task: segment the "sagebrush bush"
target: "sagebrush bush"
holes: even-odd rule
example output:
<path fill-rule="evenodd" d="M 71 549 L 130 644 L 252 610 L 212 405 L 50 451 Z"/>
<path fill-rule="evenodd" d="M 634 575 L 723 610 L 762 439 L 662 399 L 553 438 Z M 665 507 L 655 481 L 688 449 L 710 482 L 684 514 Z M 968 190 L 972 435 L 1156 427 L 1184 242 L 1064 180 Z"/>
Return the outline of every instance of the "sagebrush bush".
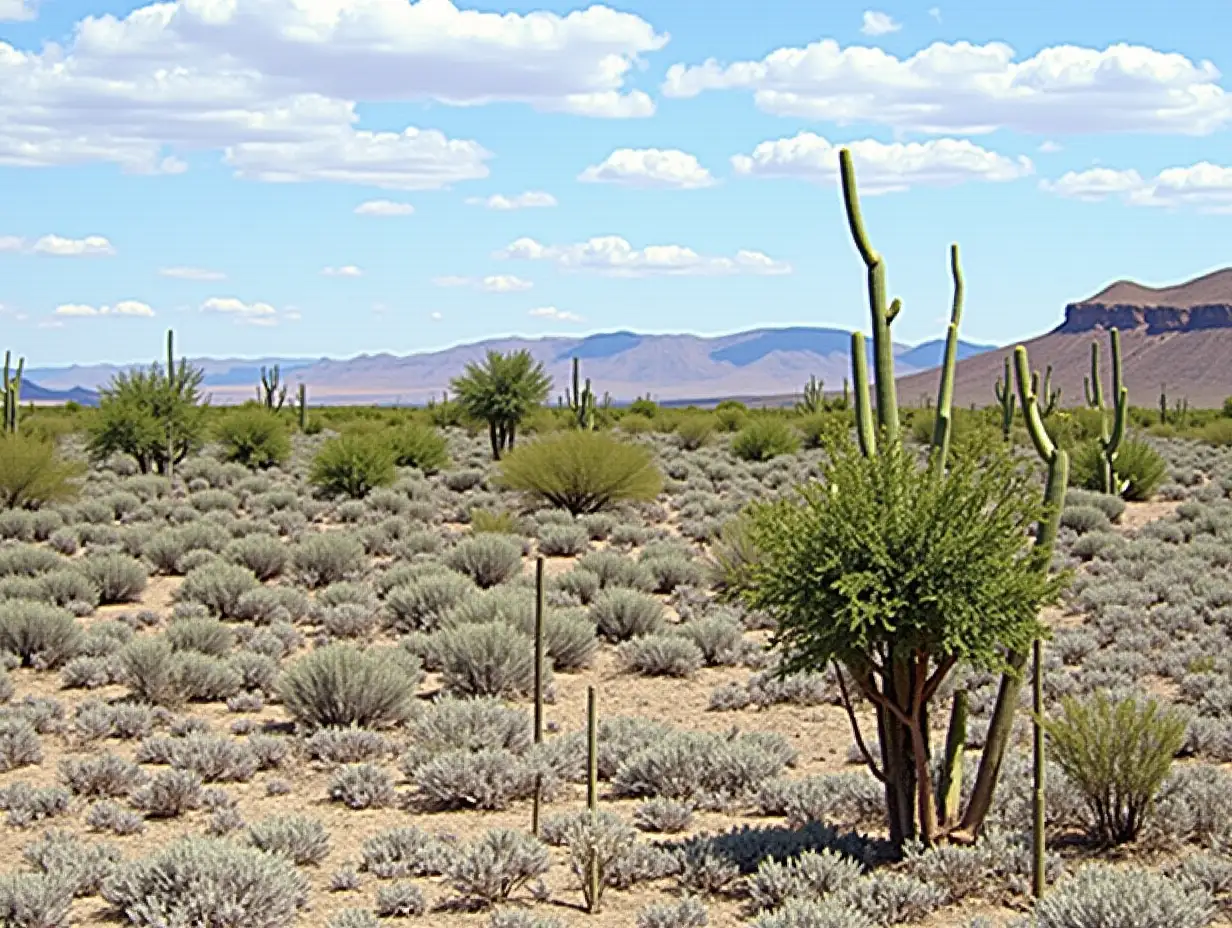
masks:
<path fill-rule="evenodd" d="M 534 648 L 531 639 L 518 630 L 501 621 L 470 624 L 461 624 L 441 631 L 433 635 L 434 654 L 440 665 L 444 684 L 451 693 L 462 696 L 503 696 L 526 695 L 532 690 L 534 677 Z"/>
<path fill-rule="evenodd" d="M 649 451 L 642 447 L 623 442 L 602 431 L 570 430 L 539 439 L 515 449 L 506 456 L 501 465 L 500 483 L 507 488 L 522 492 L 576 515 L 604 510 L 624 501 L 652 501 L 662 489 L 662 478 Z"/>
<path fill-rule="evenodd" d="M 611 641 L 618 642 L 641 636 L 654 634 L 662 628 L 664 616 L 664 608 L 661 602 L 653 596 L 629 589 L 616 588 L 605 590 L 596 597 L 590 606 L 589 615 L 601 635 Z"/>
<path fill-rule="evenodd" d="M 308 480 L 328 496 L 345 496 L 361 500 L 376 488 L 390 485 L 396 480 L 395 453 L 383 437 L 375 433 L 352 433 L 328 439 L 312 461 Z"/>
<path fill-rule="evenodd" d="M 697 450 L 707 444 L 716 431 L 717 421 L 711 414 L 698 414 L 684 417 L 676 425 L 675 432 L 677 443 L 682 449 L 691 451 Z"/>
<path fill-rule="evenodd" d="M 346 579 L 363 568 L 365 561 L 363 542 L 351 535 L 338 532 L 309 535 L 296 544 L 291 551 L 292 563 L 306 584 L 314 589 Z"/>
<path fill-rule="evenodd" d="M 705 928 L 710 923 L 705 905 L 695 898 L 687 897 L 674 902 L 655 903 L 645 907 L 638 912 L 636 919 L 636 928 Z M 803 925 L 799 928 L 813 928 Z"/>
<path fill-rule="evenodd" d="M 483 533 L 463 539 L 447 553 L 446 562 L 451 569 L 470 578 L 481 588 L 489 588 L 510 579 L 522 569 L 522 547 L 520 541 L 492 533 Z"/>
<path fill-rule="evenodd" d="M 1096 835 L 1107 844 L 1117 844 L 1134 840 L 1144 825 L 1153 801 L 1185 739 L 1186 722 L 1179 714 L 1164 709 L 1154 700 L 1141 701 L 1132 697 L 1115 701 L 1102 690 L 1083 703 L 1069 696 L 1063 700 L 1061 713 L 1046 724 L 1055 759 L 1083 795 L 1090 810 Z"/>
<path fill-rule="evenodd" d="M 628 670 L 649 676 L 690 677 L 704 664 L 704 656 L 700 648 L 690 640 L 679 635 L 651 634 L 634 638 L 620 644 L 616 650 L 621 661 Z"/>
<path fill-rule="evenodd" d="M 278 679 L 278 692 L 287 710 L 297 722 L 310 728 L 337 726 L 377 727 L 402 721 L 409 714 L 422 674 L 415 659 L 401 649 L 393 648 L 362 650 L 350 644 L 332 644 L 314 651 L 291 664 Z"/>
<path fill-rule="evenodd" d="M 510 829 L 494 829 L 485 833 L 482 837 L 460 849 L 449 862 L 446 873 L 450 884 L 460 895 L 464 901 L 489 906 L 506 901 L 522 886 L 547 872 L 550 862 L 547 848 L 536 839 L 522 831 Z"/>
<path fill-rule="evenodd" d="M 223 552 L 225 558 L 249 570 L 261 581 L 268 581 L 282 574 L 290 562 L 290 553 L 284 543 L 276 536 L 260 533 L 237 539 L 231 542 Z"/>
<path fill-rule="evenodd" d="M 1136 928 L 1206 928 L 1214 919 L 1215 909 L 1208 894 L 1194 883 L 1179 883 L 1152 871 L 1137 869 L 1119 869 L 1106 866 L 1091 866 L 1081 870 L 1073 877 L 1062 882 L 1036 905 L 1033 915 L 1038 928 L 1105 928 L 1109 926 L 1132 926 Z"/>
<path fill-rule="evenodd" d="M 383 830 L 365 840 L 361 848 L 361 869 L 381 879 L 394 879 L 440 875 L 445 872 L 454 850 L 452 846 L 414 826 L 402 826 Z"/>
<path fill-rule="evenodd" d="M 454 571 L 443 571 L 407 581 L 393 587 L 386 593 L 384 605 L 389 618 L 389 625 L 396 631 L 403 633 L 415 631 L 433 632 L 440 626 L 443 616 L 456 605 L 476 592 L 476 584 L 468 577 Z"/>
<path fill-rule="evenodd" d="M 41 743 L 36 729 L 28 722 L 14 718 L 0 718 L 0 772 L 6 772 L 19 767 L 41 763 L 43 758 Z"/>
<path fill-rule="evenodd" d="M 190 570 L 176 594 L 177 599 L 182 602 L 199 603 L 218 615 L 226 618 L 235 616 L 242 596 L 258 587 L 259 583 L 252 571 L 246 567 L 222 562 L 213 562 Z"/>
<path fill-rule="evenodd" d="M 121 865 L 102 886 L 102 897 L 123 912 L 132 924 L 157 928 L 170 924 L 197 925 L 243 925 L 247 928 L 286 928 L 295 922 L 297 910 L 307 904 L 308 883 L 286 858 L 216 838 L 188 837 L 158 850 L 147 857 Z"/>
<path fill-rule="evenodd" d="M 50 669 L 57 668 L 80 653 L 84 638 L 80 625 L 69 612 L 43 603 L 21 600 L 0 601 L 0 651 L 6 651 L 18 657 L 22 666 Z"/>
<path fill-rule="evenodd" d="M 709 732 L 678 731 L 670 734 L 633 753 L 626 755 L 616 770 L 611 784 L 619 795 L 635 797 L 662 797 L 718 807 L 751 795 L 764 783 L 780 773 L 787 763 L 794 761 L 794 751 L 781 735 L 748 731 L 730 738 Z"/>
<path fill-rule="evenodd" d="M 216 423 L 214 436 L 222 448 L 222 456 L 225 461 L 234 462 L 252 469 L 264 469 L 285 462 L 291 455 L 291 443 L 287 427 L 283 419 L 276 414 L 254 404 L 247 404 L 239 409 L 229 411 Z"/>
<path fill-rule="evenodd" d="M 529 798 L 533 793 L 535 782 L 535 770 L 521 758 L 506 749 L 481 749 L 476 751 L 461 749 L 443 753 L 415 766 L 411 775 L 421 803 L 431 810 L 443 810 L 469 808 L 484 810 L 503 810 L 514 800 Z"/>
<path fill-rule="evenodd" d="M 784 419 L 764 417 L 755 419 L 743 428 L 732 440 L 731 451 L 738 458 L 748 461 L 766 461 L 779 455 L 793 454 L 799 449 L 800 439 L 798 434 Z"/>
<path fill-rule="evenodd" d="M 393 804 L 397 797 L 390 777 L 383 769 L 368 763 L 344 765 L 335 770 L 331 778 L 328 791 L 331 799 L 354 809 L 383 808 Z"/>
<path fill-rule="evenodd" d="M 18 928 L 68 928 L 74 890 L 72 883 L 58 875 L 43 873 L 6 872 L 0 875 L 0 923 Z"/>
<path fill-rule="evenodd" d="M 487 749 L 507 750 L 517 754 L 525 752 L 531 745 L 530 719 L 525 711 L 507 706 L 498 698 L 482 697 L 461 699 L 445 697 L 433 702 L 410 722 L 409 731 L 413 748 L 433 755 L 455 750 L 479 751 Z"/>

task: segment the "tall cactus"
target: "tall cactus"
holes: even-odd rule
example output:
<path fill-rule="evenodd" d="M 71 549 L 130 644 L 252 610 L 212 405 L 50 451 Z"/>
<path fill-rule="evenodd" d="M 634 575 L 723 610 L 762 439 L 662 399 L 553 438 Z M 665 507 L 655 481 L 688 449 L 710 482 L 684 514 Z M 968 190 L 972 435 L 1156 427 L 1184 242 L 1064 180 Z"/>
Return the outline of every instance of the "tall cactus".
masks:
<path fill-rule="evenodd" d="M 300 431 L 302 432 L 307 430 L 306 384 L 300 382 L 298 386 L 298 400 L 297 404 L 298 412 L 298 423 Z"/>
<path fill-rule="evenodd" d="M 1160 424 L 1166 424 L 1168 415 L 1168 401 L 1166 391 L 1166 383 L 1161 383 L 1159 400 L 1160 418 Z"/>
<path fill-rule="evenodd" d="M 287 386 L 281 382 L 281 375 L 280 366 L 276 364 L 270 370 L 263 366 L 260 370 L 260 384 L 257 389 L 257 399 L 266 409 L 272 412 L 279 412 L 285 404 L 287 395 Z"/>
<path fill-rule="evenodd" d="M 14 434 L 18 431 L 20 407 L 20 397 L 24 366 L 24 358 L 19 359 L 14 374 L 10 376 L 11 360 L 11 352 L 6 350 L 3 371 L 3 418 L 0 424 L 0 434 Z"/>
<path fill-rule="evenodd" d="M 1098 361 L 1099 356 L 1098 343 L 1093 340 L 1090 378 L 1084 380 L 1089 405 L 1101 411 L 1101 431 L 1099 442 L 1103 458 L 1101 473 L 1101 488 L 1104 493 L 1118 495 L 1124 491 L 1128 483 L 1119 481 L 1116 472 L 1116 461 L 1121 443 L 1126 430 L 1128 414 L 1128 391 L 1123 383 L 1119 331 L 1115 327 L 1109 330 L 1112 367 L 1112 396 L 1114 405 L 1110 422 L 1108 412 L 1105 407 Z"/>
<path fill-rule="evenodd" d="M 584 386 L 580 386 L 580 361 L 575 356 L 572 360 L 572 391 L 566 390 L 566 396 L 568 407 L 573 413 L 576 427 L 583 430 L 594 430 L 596 425 L 595 418 L 595 397 L 591 387 L 591 382 L 589 378 L 585 379 Z"/>
<path fill-rule="evenodd" d="M 1052 375 L 1052 366 L 1048 365 L 1041 386 L 1038 371 L 1033 372 L 1031 376 L 1031 392 L 1041 399 L 1040 415 L 1042 419 L 1047 420 L 1058 408 L 1062 392 L 1061 388 L 1052 389 L 1051 385 Z"/>
<path fill-rule="evenodd" d="M 1001 408 L 1002 430 L 1003 439 L 1007 442 L 1011 441 L 1016 402 L 1016 396 L 1011 381 L 1011 369 L 1010 360 L 1007 355 L 1004 360 L 1004 378 L 999 378 L 994 386 L 994 394 Z"/>
<path fill-rule="evenodd" d="M 802 399 L 796 403 L 796 411 L 801 414 L 809 415 L 821 412 L 825 409 L 824 388 L 824 381 L 820 381 L 814 376 L 810 376 L 808 383 L 804 386 Z"/>

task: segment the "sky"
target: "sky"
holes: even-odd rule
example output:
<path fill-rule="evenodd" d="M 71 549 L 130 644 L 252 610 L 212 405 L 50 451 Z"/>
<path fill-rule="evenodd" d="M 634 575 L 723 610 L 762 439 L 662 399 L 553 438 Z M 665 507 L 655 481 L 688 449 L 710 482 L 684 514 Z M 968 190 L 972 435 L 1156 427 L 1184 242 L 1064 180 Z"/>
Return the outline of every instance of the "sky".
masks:
<path fill-rule="evenodd" d="M 185 0 L 140 5 L 119 0 L 0 0 L 0 342 L 35 366 L 158 358 L 167 328 L 192 357 L 348 357 L 367 352 L 415 353 L 501 335 L 578 335 L 619 330 L 713 334 L 796 324 L 869 329 L 864 272 L 845 225 L 836 178 L 839 147 L 851 147 L 873 244 L 886 256 L 891 294 L 904 300 L 895 338 L 913 344 L 941 334 L 950 302 L 948 245 L 959 243 L 966 281 L 965 340 L 1008 344 L 1056 326 L 1067 304 L 1122 278 L 1163 286 L 1232 264 L 1232 24 L 1231 0 L 1038 0 L 851 3 L 844 0 L 639 0 L 587 7 L 554 0 L 480 5 L 439 0 Z"/>

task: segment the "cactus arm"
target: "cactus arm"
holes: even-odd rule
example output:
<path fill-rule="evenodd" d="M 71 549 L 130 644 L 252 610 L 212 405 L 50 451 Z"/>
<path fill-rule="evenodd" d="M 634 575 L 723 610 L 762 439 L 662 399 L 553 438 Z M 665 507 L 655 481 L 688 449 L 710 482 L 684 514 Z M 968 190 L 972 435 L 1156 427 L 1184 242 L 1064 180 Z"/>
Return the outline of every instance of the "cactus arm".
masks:
<path fill-rule="evenodd" d="M 1016 378 L 1028 434 L 1040 458 L 1046 461 L 1050 460 L 1056 449 L 1045 428 L 1034 392 L 1030 390 L 1030 377 L 1027 351 L 1024 346 L 1018 345 L 1014 353 Z"/>
<path fill-rule="evenodd" d="M 850 151 L 843 148 L 840 152 L 840 171 L 843 200 L 853 241 L 867 269 L 868 295 L 873 327 L 874 357 L 878 423 L 887 440 L 893 442 L 898 439 L 899 425 L 893 363 L 893 347 L 890 339 L 889 326 L 891 317 L 886 304 L 886 274 L 883 258 L 873 249 L 865 230 Z"/>
<path fill-rule="evenodd" d="M 1103 408 L 1103 399 L 1102 386 L 1099 373 L 1099 354 L 1098 343 L 1093 341 L 1091 347 L 1090 376 L 1084 378 L 1084 390 L 1088 406 L 1095 408 Z"/>
<path fill-rule="evenodd" d="M 965 291 L 958 246 L 955 242 L 950 248 L 950 264 L 953 283 L 953 294 L 950 319 L 943 358 L 941 379 L 938 394 L 936 419 L 931 449 L 937 454 L 939 466 L 944 468 L 949 449 L 952 430 L 952 402 L 958 346 L 958 338 Z"/>
<path fill-rule="evenodd" d="M 876 454 L 876 430 L 874 426 L 870 404 L 867 361 L 864 334 L 859 332 L 853 332 L 851 342 L 851 351 L 853 368 L 855 416 L 860 449 L 867 458 Z"/>

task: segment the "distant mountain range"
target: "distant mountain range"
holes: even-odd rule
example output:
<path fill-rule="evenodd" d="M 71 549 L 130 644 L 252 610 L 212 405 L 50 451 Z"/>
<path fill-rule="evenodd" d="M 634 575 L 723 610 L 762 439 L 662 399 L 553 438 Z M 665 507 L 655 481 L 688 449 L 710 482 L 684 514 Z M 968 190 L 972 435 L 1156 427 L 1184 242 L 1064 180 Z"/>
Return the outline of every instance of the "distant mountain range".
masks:
<path fill-rule="evenodd" d="M 529 350 L 554 379 L 553 399 L 565 392 L 573 356 L 581 360 L 583 376 L 590 378 L 597 394 L 607 393 L 619 404 L 649 393 L 656 401 L 674 403 L 712 400 L 735 396 L 750 398 L 798 393 L 811 375 L 819 378 L 829 390 L 838 390 L 850 371 L 850 331 L 831 328 L 795 327 L 753 330 L 725 336 L 647 335 L 623 331 L 573 338 L 561 337 L 492 339 L 433 352 L 399 356 L 390 354 L 364 355 L 349 359 L 193 359 L 205 372 L 204 386 L 216 403 L 238 403 L 254 396 L 261 368 L 278 364 L 292 394 L 301 380 L 307 385 L 310 404 L 423 403 L 442 394 L 469 362 L 481 360 L 488 351 Z M 80 390 L 87 397 L 128 365 L 102 364 L 27 369 L 26 399 L 37 399 L 32 390 L 44 390 L 51 402 L 59 391 Z M 896 345 L 896 369 L 904 376 L 939 366 L 945 343 L 939 339 L 912 346 Z M 991 350 L 994 346 L 960 342 L 960 360 Z"/>

